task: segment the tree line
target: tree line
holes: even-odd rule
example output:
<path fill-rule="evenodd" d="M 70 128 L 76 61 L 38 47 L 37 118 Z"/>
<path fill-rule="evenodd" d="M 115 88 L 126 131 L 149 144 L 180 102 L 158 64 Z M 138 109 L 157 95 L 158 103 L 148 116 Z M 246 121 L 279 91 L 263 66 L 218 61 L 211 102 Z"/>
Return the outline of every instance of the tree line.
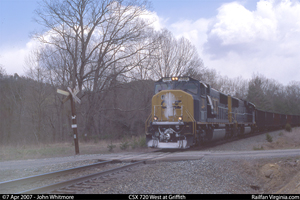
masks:
<path fill-rule="evenodd" d="M 35 13 L 35 20 L 47 30 L 33 35 L 38 44 L 26 60 L 26 75 L 22 77 L 9 75 L 0 67 L 0 89 L 1 93 L 0 102 L 0 140 L 2 144 L 30 144 L 63 142 L 72 140 L 71 117 L 70 104 L 61 102 L 65 97 L 57 93 L 56 89 L 78 88 L 81 104 L 76 104 L 79 137 L 80 141 L 96 141 L 102 139 L 114 139 L 144 134 L 144 123 L 151 112 L 151 100 L 154 91 L 153 86 L 155 81 L 162 77 L 187 75 L 207 83 L 219 91 L 253 102 L 259 109 L 290 114 L 300 113 L 300 109 L 297 103 L 299 94 L 299 82 L 293 82 L 286 86 L 260 75 L 254 75 L 250 81 L 239 77 L 231 79 L 205 67 L 195 47 L 185 38 L 176 39 L 168 29 L 155 30 L 152 25 L 154 21 L 149 15 L 149 5 L 148 1 L 130 0 L 63 0 L 43 0 Z"/>
<path fill-rule="evenodd" d="M 33 79 L 28 75 L 23 77 L 1 74 L 0 77 L 0 93 L 6 95 L 1 95 L 0 100 L 0 138 L 1 144 L 32 144 L 66 142 L 72 141 L 73 135 L 71 127 L 71 111 L 69 103 L 63 103 L 62 101 L 65 97 L 56 92 L 58 86 L 47 83 L 41 78 L 37 79 Z M 154 79 L 136 79 L 128 82 L 117 81 L 109 86 L 106 90 L 99 93 L 95 96 L 92 91 L 82 91 L 80 96 L 82 103 L 76 104 L 78 120 L 78 125 L 80 142 L 89 141 L 96 142 L 103 139 L 122 139 L 123 137 L 140 136 L 144 134 L 144 124 L 151 111 L 151 102 L 154 91 Z M 232 79 L 218 74 L 213 70 L 204 68 L 201 74 L 184 74 L 196 78 L 209 84 L 213 87 L 224 93 L 247 100 L 255 104 L 258 109 L 275 112 L 289 114 L 300 114 L 299 100 L 300 94 L 300 86 L 299 82 L 292 82 L 285 86 L 276 81 L 257 74 L 253 76 L 251 80 L 245 80 L 239 77 Z M 96 108 L 94 109 L 91 116 L 90 108 Z M 98 100 L 90 100 L 95 97 Z"/>

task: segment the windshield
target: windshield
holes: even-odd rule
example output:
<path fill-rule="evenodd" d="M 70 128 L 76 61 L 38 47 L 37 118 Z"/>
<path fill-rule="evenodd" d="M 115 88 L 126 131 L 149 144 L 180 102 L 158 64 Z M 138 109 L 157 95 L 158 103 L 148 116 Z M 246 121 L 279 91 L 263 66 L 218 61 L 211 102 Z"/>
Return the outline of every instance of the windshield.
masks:
<path fill-rule="evenodd" d="M 160 82 L 155 84 L 155 94 L 163 90 L 167 90 L 176 89 L 182 90 L 192 94 L 197 94 L 198 92 L 198 87 L 196 82 L 181 82 L 177 81 L 179 82 Z"/>
<path fill-rule="evenodd" d="M 169 83 L 156 83 L 155 86 L 155 94 L 163 90 L 165 90 L 172 89 L 172 85 Z"/>

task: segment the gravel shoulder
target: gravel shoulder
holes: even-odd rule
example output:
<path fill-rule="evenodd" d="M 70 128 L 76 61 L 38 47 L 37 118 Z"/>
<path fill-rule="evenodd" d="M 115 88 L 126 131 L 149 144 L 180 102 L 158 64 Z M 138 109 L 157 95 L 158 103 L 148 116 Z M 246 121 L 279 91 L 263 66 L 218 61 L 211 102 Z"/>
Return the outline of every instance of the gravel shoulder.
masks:
<path fill-rule="evenodd" d="M 300 166 L 299 156 L 290 157 L 266 158 L 239 157 L 235 158 L 205 157 L 199 160 L 170 162 L 158 162 L 154 164 L 150 164 L 138 166 L 126 175 L 116 181 L 111 181 L 89 190 L 84 191 L 81 193 L 138 193 L 142 194 L 147 193 L 156 193 L 213 194 L 237 194 L 270 193 L 300 193 L 300 173 L 298 173 Z M 99 154 L 85 155 L 56 158 L 38 159 L 0 162 L 0 182 L 4 181 L 68 168 L 95 163 L 99 161 Z M 221 145 L 205 150 L 210 152 L 229 151 L 251 151 L 260 150 L 300 148 L 300 129 L 294 128 L 292 132 L 278 131 L 268 133 L 272 138 L 273 142 L 267 142 L 265 134 Z M 125 155 L 127 153 L 120 153 Z"/>
<path fill-rule="evenodd" d="M 188 194 L 264 194 L 276 193 L 283 194 L 300 193 L 300 173 L 298 173 L 300 166 L 300 156 L 263 158 L 249 157 L 237 157 L 229 159 L 226 157 L 211 157 L 207 156 L 199 160 L 172 162 L 163 162 L 139 167 L 135 170 L 139 173 L 134 173 L 121 179 L 117 182 L 109 183 L 87 191 L 85 193 L 145 193 L 149 194 L 158 193 L 170 193 L 177 194 L 181 193 Z M 267 142 L 265 134 L 245 139 L 232 143 L 224 144 L 205 150 L 211 152 L 236 151 L 248 151 L 263 150 L 299 148 L 298 138 L 300 138 L 300 130 L 295 129 L 293 132 L 276 131 L 268 133 L 272 138 L 273 142 Z"/>

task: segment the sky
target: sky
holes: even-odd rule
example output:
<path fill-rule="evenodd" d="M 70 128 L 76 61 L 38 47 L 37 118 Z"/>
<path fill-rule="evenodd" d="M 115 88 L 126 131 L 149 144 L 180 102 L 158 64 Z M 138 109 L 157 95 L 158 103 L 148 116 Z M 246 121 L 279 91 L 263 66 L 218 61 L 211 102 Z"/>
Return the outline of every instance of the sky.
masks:
<path fill-rule="evenodd" d="M 229 0 L 151 0 L 152 8 L 150 10 L 157 19 L 156 25 L 160 28 L 166 28 L 172 32 L 176 38 L 185 37 L 196 47 L 205 67 L 215 70 L 222 75 L 232 78 L 241 76 L 245 79 L 250 79 L 255 74 L 259 73 L 270 79 L 276 80 L 282 84 L 286 85 L 292 81 L 300 81 L 300 0 L 239 0 L 235 1 Z M 15 74 L 24 75 L 26 57 L 32 49 L 32 41 L 31 36 L 33 32 L 42 30 L 42 27 L 33 21 L 34 14 L 34 10 L 38 8 L 38 0 L 0 0 L 0 65 L 5 69 L 7 74 Z"/>

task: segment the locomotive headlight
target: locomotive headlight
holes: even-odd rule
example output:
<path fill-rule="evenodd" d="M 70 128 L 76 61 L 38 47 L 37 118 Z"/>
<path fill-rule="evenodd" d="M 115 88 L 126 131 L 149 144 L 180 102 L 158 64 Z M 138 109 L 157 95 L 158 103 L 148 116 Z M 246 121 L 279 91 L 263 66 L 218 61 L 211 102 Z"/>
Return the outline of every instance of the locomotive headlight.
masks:
<path fill-rule="evenodd" d="M 178 117 L 178 121 L 182 121 L 184 119 L 181 117 L 182 116 Z"/>
<path fill-rule="evenodd" d="M 172 77 L 172 81 L 178 81 L 178 77 Z"/>
<path fill-rule="evenodd" d="M 165 139 L 168 140 L 171 138 L 170 134 L 168 133 L 166 134 L 165 135 Z"/>
<path fill-rule="evenodd" d="M 154 116 L 153 120 L 156 121 L 158 120 L 158 117 Z"/>

